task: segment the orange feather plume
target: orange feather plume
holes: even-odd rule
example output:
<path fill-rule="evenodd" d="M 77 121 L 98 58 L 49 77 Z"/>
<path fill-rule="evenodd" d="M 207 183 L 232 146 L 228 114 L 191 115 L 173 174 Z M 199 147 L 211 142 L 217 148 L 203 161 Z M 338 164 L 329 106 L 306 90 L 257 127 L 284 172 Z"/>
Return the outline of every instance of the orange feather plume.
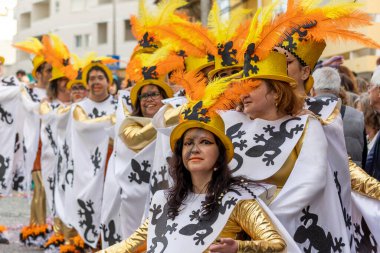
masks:
<path fill-rule="evenodd" d="M 186 92 L 186 96 L 190 97 L 193 100 L 199 100 L 204 96 L 204 92 L 207 84 L 207 78 L 201 73 L 193 71 L 188 72 L 180 71 L 174 71 L 171 76 L 170 81 L 182 87 Z"/>
<path fill-rule="evenodd" d="M 175 54 L 171 54 L 163 60 L 158 62 L 156 65 L 157 68 L 156 69 L 157 72 L 160 76 L 165 75 L 172 71 L 185 68 L 184 67 L 183 57 L 182 59 L 182 57 Z"/>
<path fill-rule="evenodd" d="M 39 39 L 32 37 L 27 40 L 22 42 L 15 43 L 12 45 L 16 48 L 28 53 L 33 54 L 37 56 L 42 56 L 43 54 L 43 45 Z"/>

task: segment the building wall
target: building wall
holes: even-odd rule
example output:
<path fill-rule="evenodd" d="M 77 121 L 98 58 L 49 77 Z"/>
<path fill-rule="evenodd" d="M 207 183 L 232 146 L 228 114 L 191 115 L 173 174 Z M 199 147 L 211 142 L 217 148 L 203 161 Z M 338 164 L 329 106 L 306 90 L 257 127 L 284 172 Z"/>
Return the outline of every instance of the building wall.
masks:
<path fill-rule="evenodd" d="M 14 37 L 13 41 L 15 42 L 24 40 L 31 36 L 38 37 L 50 32 L 59 35 L 67 45 L 71 51 L 82 57 L 88 52 L 94 51 L 101 55 L 109 55 L 113 54 L 113 11 L 112 0 L 19 0 L 15 10 L 15 16 L 18 21 L 18 32 Z M 116 6 L 116 55 L 120 55 L 121 60 L 128 61 L 136 42 L 130 33 L 130 26 L 127 31 L 129 35 L 126 40 L 126 20 L 129 20 L 132 14 L 137 14 L 138 10 L 138 0 L 115 0 Z M 16 63 L 12 68 L 13 72 L 20 68 L 30 71 L 32 67 L 29 55 L 19 51 L 16 57 Z M 98 27 L 105 27 L 99 23 L 106 24 L 106 32 Z M 121 67 L 125 68 L 125 63 L 121 63 Z M 106 39 L 102 34 L 101 29 L 106 35 Z"/>

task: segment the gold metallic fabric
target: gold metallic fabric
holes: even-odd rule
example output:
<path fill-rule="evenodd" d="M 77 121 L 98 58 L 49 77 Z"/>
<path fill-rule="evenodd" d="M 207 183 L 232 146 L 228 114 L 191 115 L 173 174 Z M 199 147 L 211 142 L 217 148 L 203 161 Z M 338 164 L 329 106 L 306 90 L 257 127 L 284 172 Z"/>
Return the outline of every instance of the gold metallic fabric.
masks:
<path fill-rule="evenodd" d="M 362 169 L 358 166 L 350 159 L 349 160 L 349 167 L 351 179 L 351 186 L 352 190 L 370 198 L 380 200 L 380 182 L 376 179 L 370 176 Z"/>
<path fill-rule="evenodd" d="M 39 111 L 41 115 L 43 115 L 48 114 L 51 110 L 52 112 L 52 110 L 48 102 L 46 101 L 45 101 L 41 103 L 40 106 Z"/>
<path fill-rule="evenodd" d="M 77 121 L 89 123 L 94 123 L 110 121 L 111 123 L 111 115 L 108 115 L 96 118 L 89 118 L 87 114 L 83 108 L 81 106 L 77 105 L 74 110 L 73 115 L 74 119 Z"/>
<path fill-rule="evenodd" d="M 37 171 L 33 171 L 32 174 L 32 178 L 34 182 L 34 189 L 30 212 L 30 225 L 44 225 L 46 222 L 46 199 L 45 190 L 42 182 L 42 178 L 41 171 L 39 170 Z"/>
<path fill-rule="evenodd" d="M 63 235 L 64 224 L 60 218 L 58 217 L 54 217 L 54 219 L 53 230 L 56 235 L 61 234 L 59 235 Z"/>
<path fill-rule="evenodd" d="M 236 205 L 223 230 L 219 235 L 219 238 L 231 238 L 237 240 L 238 244 L 238 252 L 281 252 L 287 247 L 285 242 L 276 230 L 262 208 L 260 206 L 255 200 L 243 200 Z M 143 225 L 129 238 L 122 242 L 112 246 L 100 252 L 102 253 L 121 253 L 144 252 L 146 249 L 147 232 L 149 220 L 147 219 Z M 246 241 L 240 240 L 243 234 L 247 235 L 252 239 Z"/>

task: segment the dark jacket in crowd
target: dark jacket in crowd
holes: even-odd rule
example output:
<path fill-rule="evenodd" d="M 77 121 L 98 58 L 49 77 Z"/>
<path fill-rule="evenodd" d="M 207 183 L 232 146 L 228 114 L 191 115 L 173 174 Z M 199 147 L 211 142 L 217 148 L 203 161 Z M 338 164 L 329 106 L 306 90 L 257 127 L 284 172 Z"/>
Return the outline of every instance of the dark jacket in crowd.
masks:
<path fill-rule="evenodd" d="M 375 142 L 373 146 L 369 152 L 367 158 L 365 169 L 368 174 L 378 180 L 380 180 L 380 134 L 378 134 Z"/>

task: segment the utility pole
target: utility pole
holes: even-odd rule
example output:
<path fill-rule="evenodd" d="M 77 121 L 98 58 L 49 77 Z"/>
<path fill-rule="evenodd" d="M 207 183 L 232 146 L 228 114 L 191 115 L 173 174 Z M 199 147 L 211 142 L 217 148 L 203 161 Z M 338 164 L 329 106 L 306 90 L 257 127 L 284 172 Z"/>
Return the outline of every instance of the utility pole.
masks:
<path fill-rule="evenodd" d="M 207 26 L 208 20 L 208 16 L 210 9 L 210 0 L 202 0 L 200 1 L 201 7 L 201 21 L 204 26 Z"/>
<path fill-rule="evenodd" d="M 112 24 L 113 30 L 112 49 L 112 54 L 115 55 L 117 54 L 117 43 L 116 26 L 116 8 L 117 0 L 112 0 Z"/>

